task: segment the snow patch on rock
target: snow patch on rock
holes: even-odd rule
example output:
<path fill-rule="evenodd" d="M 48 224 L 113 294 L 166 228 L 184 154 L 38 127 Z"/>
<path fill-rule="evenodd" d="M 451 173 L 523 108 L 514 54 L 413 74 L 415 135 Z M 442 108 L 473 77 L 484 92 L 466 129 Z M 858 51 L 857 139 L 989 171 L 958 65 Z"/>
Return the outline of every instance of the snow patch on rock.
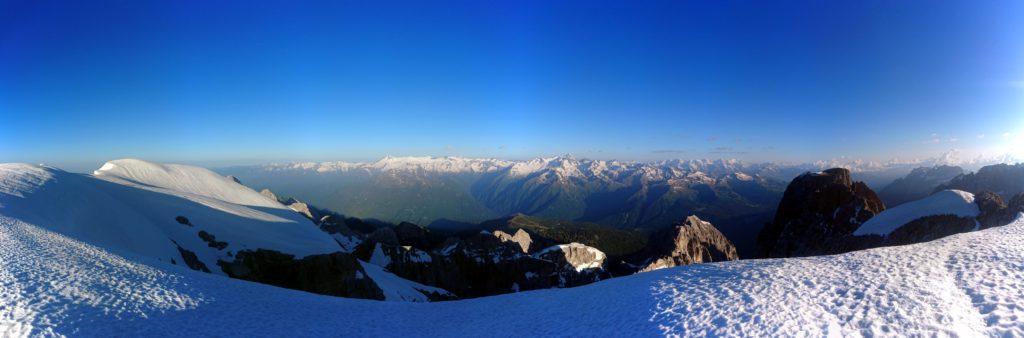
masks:
<path fill-rule="evenodd" d="M 968 192 L 957 190 L 942 190 L 922 199 L 900 205 L 884 211 L 866 221 L 854 232 L 855 236 L 871 235 L 872 234 L 886 236 L 907 223 L 923 217 L 937 215 L 953 215 L 961 217 L 975 217 L 979 215 L 980 211 L 978 207 L 974 202 L 974 195 Z"/>

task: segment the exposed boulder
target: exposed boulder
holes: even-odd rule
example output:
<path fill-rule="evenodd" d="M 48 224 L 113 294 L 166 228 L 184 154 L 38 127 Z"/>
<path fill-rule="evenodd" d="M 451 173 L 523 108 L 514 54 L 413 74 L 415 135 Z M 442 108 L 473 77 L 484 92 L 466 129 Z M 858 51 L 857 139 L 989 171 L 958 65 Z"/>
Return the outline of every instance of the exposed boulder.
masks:
<path fill-rule="evenodd" d="M 787 188 L 779 205 L 773 222 L 765 226 L 759 235 L 758 244 L 761 255 L 767 257 L 785 257 L 833 254 L 849 251 L 852 234 L 861 224 L 886 209 L 884 204 L 865 183 L 852 181 L 849 169 L 835 168 L 816 173 L 806 173 L 794 179 Z"/>
<path fill-rule="evenodd" d="M 638 263 L 633 265 L 641 272 L 683 265 L 739 259 L 736 248 L 723 234 L 709 222 L 704 221 L 696 216 L 689 216 L 684 220 L 675 224 L 671 227 L 652 234 L 647 247 L 639 256 Z"/>

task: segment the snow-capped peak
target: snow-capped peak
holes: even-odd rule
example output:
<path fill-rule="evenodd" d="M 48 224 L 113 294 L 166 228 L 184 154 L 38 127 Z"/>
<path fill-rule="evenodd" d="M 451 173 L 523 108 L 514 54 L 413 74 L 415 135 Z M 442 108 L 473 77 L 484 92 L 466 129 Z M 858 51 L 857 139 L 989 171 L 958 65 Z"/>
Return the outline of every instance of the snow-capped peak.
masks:
<path fill-rule="evenodd" d="M 506 161 L 491 159 L 473 159 L 458 157 L 432 157 L 428 156 L 418 157 L 397 157 L 387 156 L 375 162 L 366 165 L 366 167 L 385 171 L 417 171 L 440 172 L 454 173 L 469 172 L 477 173 L 482 172 L 491 172 L 506 167 L 507 165 Z"/>
<path fill-rule="evenodd" d="M 707 182 L 725 178 L 731 175 L 740 180 L 757 177 L 790 180 L 795 173 L 806 171 L 818 171 L 830 168 L 845 168 L 856 173 L 885 172 L 908 172 L 915 167 L 929 167 L 940 164 L 961 166 L 966 170 L 972 170 L 988 164 L 1021 162 L 1018 158 L 1011 156 L 980 156 L 966 160 L 960 151 L 954 149 L 939 156 L 926 159 L 893 159 L 886 161 L 874 161 L 845 157 L 807 163 L 763 162 L 748 162 L 736 159 L 678 159 L 647 162 L 581 159 L 568 155 L 520 160 L 508 160 L 484 158 L 446 157 L 400 157 L 388 156 L 373 162 L 303 162 L 263 165 L 261 169 L 267 171 L 279 171 L 290 170 L 323 173 L 358 171 L 373 173 L 468 173 L 472 174 L 501 173 L 514 177 L 526 177 L 545 172 L 544 179 L 578 177 L 597 179 L 620 178 L 638 176 L 648 181 L 655 180 L 696 178 Z"/>

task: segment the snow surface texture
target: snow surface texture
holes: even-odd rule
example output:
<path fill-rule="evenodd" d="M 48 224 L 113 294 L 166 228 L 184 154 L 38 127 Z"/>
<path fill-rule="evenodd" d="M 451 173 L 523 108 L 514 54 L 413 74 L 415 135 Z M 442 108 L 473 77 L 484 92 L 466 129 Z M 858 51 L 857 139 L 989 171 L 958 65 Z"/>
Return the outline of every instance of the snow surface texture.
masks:
<path fill-rule="evenodd" d="M 233 260 L 227 253 L 259 248 L 274 250 L 302 257 L 309 255 L 339 251 L 339 244 L 307 219 L 277 202 L 231 180 L 202 168 L 178 165 L 162 165 L 136 160 L 119 160 L 106 163 L 94 176 L 70 173 L 49 167 L 21 164 L 0 164 L 0 213 L 118 253 L 131 253 L 169 262 L 183 263 L 178 245 L 191 251 L 214 273 L 222 273 L 216 263 L 218 259 Z M 205 231 L 228 246 L 222 250 L 211 247 L 198 236 L 198 231 Z M 190 224 L 181 224 L 175 219 L 183 215 Z"/>
<path fill-rule="evenodd" d="M 886 236 L 903 225 L 920 218 L 935 215 L 953 215 L 972 218 L 978 216 L 980 210 L 974 202 L 974 195 L 968 192 L 957 190 L 944 190 L 933 194 L 928 197 L 915 201 L 902 204 L 893 208 L 886 210 L 865 222 L 854 232 L 855 236 L 875 234 Z"/>
<path fill-rule="evenodd" d="M 44 335 L 99 336 L 496 336 L 655 336 L 659 335 L 714 336 L 1020 336 L 1024 335 L 1024 245 L 1024 217 L 1009 225 L 908 246 L 880 248 L 838 255 L 803 258 L 740 261 L 683 266 L 604 281 L 576 288 L 541 290 L 466 300 L 435 303 L 384 302 L 323 296 L 204 274 L 141 257 L 123 256 L 0 214 L 0 336 Z"/>

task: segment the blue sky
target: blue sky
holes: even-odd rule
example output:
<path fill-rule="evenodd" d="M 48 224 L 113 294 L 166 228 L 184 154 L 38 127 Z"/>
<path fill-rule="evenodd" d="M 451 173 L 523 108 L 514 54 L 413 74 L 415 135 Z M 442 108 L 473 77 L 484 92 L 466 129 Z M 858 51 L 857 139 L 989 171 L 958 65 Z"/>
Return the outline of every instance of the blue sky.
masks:
<path fill-rule="evenodd" d="M 4 1 L 0 6 L 0 162 L 98 163 L 111 158 L 134 157 L 163 161 L 220 163 L 292 160 L 370 160 L 386 155 L 447 155 L 522 158 L 568 153 L 581 157 L 644 160 L 667 158 L 731 158 L 800 161 L 850 156 L 871 159 L 929 156 L 953 148 L 975 151 L 1016 150 L 1024 124 L 1024 1 L 786 1 L 774 4 L 744 1 L 641 1 L 289 2 L 111 1 L 81 2 Z"/>

